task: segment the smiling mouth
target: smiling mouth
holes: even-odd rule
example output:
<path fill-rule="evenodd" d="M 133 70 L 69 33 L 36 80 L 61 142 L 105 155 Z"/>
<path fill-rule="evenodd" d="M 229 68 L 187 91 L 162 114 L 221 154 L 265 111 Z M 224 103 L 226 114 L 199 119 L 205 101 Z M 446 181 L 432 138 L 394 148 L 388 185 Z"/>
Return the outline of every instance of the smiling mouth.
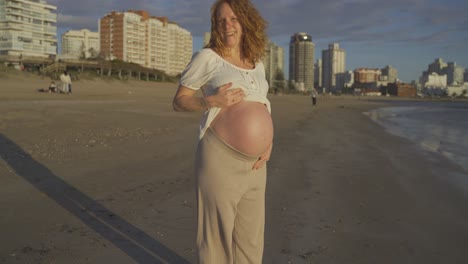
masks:
<path fill-rule="evenodd" d="M 229 37 L 233 36 L 238 33 L 235 31 L 233 32 L 226 32 L 225 31 L 224 36 Z"/>

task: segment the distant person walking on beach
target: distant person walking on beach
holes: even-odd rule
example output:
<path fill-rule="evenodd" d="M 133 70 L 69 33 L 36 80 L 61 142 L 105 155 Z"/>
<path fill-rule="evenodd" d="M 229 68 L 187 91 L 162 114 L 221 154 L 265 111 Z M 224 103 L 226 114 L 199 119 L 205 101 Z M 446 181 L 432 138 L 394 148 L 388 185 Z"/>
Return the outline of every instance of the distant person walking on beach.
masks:
<path fill-rule="evenodd" d="M 270 111 L 270 103 L 266 96 L 269 88 L 265 76 L 264 64 L 260 61 L 264 54 L 266 41 L 266 22 L 249 0 L 217 0 L 211 8 L 211 38 L 207 46 L 196 53 L 182 74 L 179 87 L 174 97 L 173 106 L 176 111 L 204 111 L 200 124 L 199 137 L 195 161 L 196 190 L 198 214 L 197 221 L 197 246 L 198 262 L 215 264 L 234 263 L 262 263 L 264 241 L 266 165 L 272 151 L 273 127 Z M 196 96 L 196 91 L 203 89 L 203 97 Z"/>
<path fill-rule="evenodd" d="M 313 106 L 315 106 L 317 102 L 317 98 L 318 94 L 317 90 L 314 88 L 312 88 L 311 94 L 312 102 Z"/>
<path fill-rule="evenodd" d="M 62 86 L 62 92 L 68 94 L 68 93 L 72 93 L 71 86 L 72 83 L 71 78 L 67 71 L 65 71 L 61 74 L 60 78 Z"/>

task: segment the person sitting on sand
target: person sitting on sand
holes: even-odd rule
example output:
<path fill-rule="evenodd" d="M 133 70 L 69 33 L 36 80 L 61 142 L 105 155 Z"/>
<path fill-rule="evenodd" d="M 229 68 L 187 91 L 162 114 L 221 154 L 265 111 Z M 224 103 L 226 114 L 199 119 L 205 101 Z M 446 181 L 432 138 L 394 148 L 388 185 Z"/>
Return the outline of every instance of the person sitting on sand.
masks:
<path fill-rule="evenodd" d="M 52 81 L 51 82 L 49 85 L 49 93 L 55 93 L 57 88 L 55 83 L 56 82 Z"/>

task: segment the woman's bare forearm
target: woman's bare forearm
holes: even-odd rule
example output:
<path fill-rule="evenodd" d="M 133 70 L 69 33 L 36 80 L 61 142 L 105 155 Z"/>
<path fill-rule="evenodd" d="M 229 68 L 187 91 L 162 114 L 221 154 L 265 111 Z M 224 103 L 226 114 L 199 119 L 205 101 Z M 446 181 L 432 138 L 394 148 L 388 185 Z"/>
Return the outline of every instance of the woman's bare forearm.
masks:
<path fill-rule="evenodd" d="M 209 104 L 207 98 L 203 97 L 199 97 L 184 95 L 183 95 L 174 99 L 173 104 L 173 109 L 176 111 L 186 111 L 191 112 L 200 111 L 204 111 L 209 108 Z"/>

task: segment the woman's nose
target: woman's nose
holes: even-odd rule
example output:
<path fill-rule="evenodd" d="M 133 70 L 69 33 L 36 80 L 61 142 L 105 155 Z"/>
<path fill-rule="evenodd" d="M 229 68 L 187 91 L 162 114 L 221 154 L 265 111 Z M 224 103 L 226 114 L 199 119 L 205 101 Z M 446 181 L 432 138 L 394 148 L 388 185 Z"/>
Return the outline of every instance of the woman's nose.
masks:
<path fill-rule="evenodd" d="M 224 20 L 222 26 L 223 24 L 223 29 L 228 29 L 232 27 L 232 23 L 228 20 Z"/>

